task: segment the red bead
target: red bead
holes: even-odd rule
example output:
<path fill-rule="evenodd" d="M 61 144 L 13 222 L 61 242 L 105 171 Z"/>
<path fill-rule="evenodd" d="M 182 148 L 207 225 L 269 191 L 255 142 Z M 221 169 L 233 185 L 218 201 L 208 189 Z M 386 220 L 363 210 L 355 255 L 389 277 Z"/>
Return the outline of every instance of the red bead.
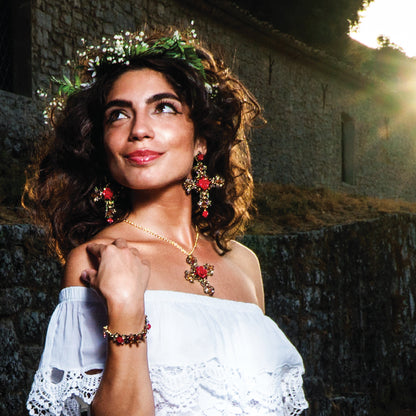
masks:
<path fill-rule="evenodd" d="M 124 342 L 123 337 L 119 335 L 116 339 L 116 342 L 119 344 L 123 344 Z"/>
<path fill-rule="evenodd" d="M 204 157 L 205 156 L 201 153 L 200 152 L 197 156 L 197 160 L 202 161 L 203 161 Z"/>
<path fill-rule="evenodd" d="M 205 177 L 204 177 L 200 179 L 199 179 L 197 183 L 197 187 L 198 185 L 201 189 L 206 190 L 210 187 L 211 183 L 209 179 Z"/>
<path fill-rule="evenodd" d="M 207 272 L 206 268 L 202 266 L 197 266 L 195 270 L 197 275 L 201 278 L 203 279 L 207 277 Z"/>
<path fill-rule="evenodd" d="M 113 193 L 111 189 L 107 187 L 108 188 L 104 188 L 102 192 L 102 195 L 105 200 L 111 200 L 113 197 Z"/>
<path fill-rule="evenodd" d="M 208 211 L 204 210 L 202 213 L 202 216 L 205 218 L 207 218 L 209 214 Z"/>
<path fill-rule="evenodd" d="M 110 225 L 111 224 L 114 222 L 113 218 L 108 218 L 107 221 Z"/>

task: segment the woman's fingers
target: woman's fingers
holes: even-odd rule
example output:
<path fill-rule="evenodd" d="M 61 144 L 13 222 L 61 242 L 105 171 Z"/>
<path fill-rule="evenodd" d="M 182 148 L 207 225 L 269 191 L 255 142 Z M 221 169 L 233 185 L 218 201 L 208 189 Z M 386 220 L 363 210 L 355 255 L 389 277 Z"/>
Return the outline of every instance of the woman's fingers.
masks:
<path fill-rule="evenodd" d="M 114 240 L 112 244 L 119 248 L 128 248 L 126 240 L 122 238 L 117 238 L 119 239 Z"/>
<path fill-rule="evenodd" d="M 106 301 L 109 313 L 118 316 L 119 313 L 137 315 L 143 306 L 136 299 L 142 299 L 150 278 L 150 268 L 148 262 L 142 258 L 142 255 L 136 247 L 130 247 L 126 240 L 119 238 L 108 244 L 100 243 L 91 243 L 87 245 L 87 250 L 92 258 L 91 267 L 83 270 L 81 274 L 81 280 L 83 284 L 97 291 Z"/>
<path fill-rule="evenodd" d="M 87 251 L 91 254 L 93 254 L 97 259 L 101 258 L 104 251 L 109 245 L 108 244 L 90 243 L 87 246 Z M 128 246 L 126 240 L 122 238 L 117 238 L 119 239 L 114 240 L 112 244 L 114 246 L 120 249 L 128 248 Z M 138 250 L 131 247 L 131 251 L 135 250 L 134 254 L 138 255 Z"/>
<path fill-rule="evenodd" d="M 82 282 L 88 287 L 92 286 L 91 285 L 91 280 L 95 279 L 97 275 L 97 271 L 94 269 L 86 269 L 81 272 L 81 276 L 80 277 Z"/>
<path fill-rule="evenodd" d="M 108 245 L 103 244 L 93 243 L 89 243 L 86 247 L 87 251 L 98 259 L 100 259 L 103 251 L 106 247 Z"/>
<path fill-rule="evenodd" d="M 128 249 L 131 251 L 132 255 L 133 254 L 138 257 L 140 257 L 140 254 L 138 250 L 134 247 Z"/>
<path fill-rule="evenodd" d="M 139 250 L 135 247 L 129 247 L 126 240 L 122 238 L 118 238 L 109 244 L 97 243 L 91 243 L 86 246 L 88 252 L 95 260 L 92 268 L 84 270 L 81 275 L 82 282 L 91 286 L 101 286 L 102 280 L 114 279 L 115 275 L 118 281 L 123 278 L 132 279 L 137 279 L 137 274 L 144 276 L 147 282 L 149 274 L 147 269 L 149 268 L 147 263 L 143 262 Z"/>

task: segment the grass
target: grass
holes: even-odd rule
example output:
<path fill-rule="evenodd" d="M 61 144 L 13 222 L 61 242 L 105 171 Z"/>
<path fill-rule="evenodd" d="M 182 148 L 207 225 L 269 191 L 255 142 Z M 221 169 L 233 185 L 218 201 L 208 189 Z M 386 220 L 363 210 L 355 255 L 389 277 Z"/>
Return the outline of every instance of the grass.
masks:
<path fill-rule="evenodd" d="M 246 233 L 269 235 L 312 230 L 339 224 L 345 224 L 378 217 L 385 214 L 394 213 L 416 213 L 416 203 L 399 200 L 380 199 L 337 192 L 322 187 L 304 188 L 291 185 L 280 185 L 279 184 L 257 184 L 255 190 L 255 204 L 258 210 Z M 0 224 L 32 223 L 31 218 L 22 208 L 12 208 L 0 206 Z"/>
<path fill-rule="evenodd" d="M 307 188 L 298 187 L 293 185 L 265 184 L 258 184 L 255 189 L 255 203 L 258 211 L 248 230 L 249 234 L 280 234 L 301 231 L 306 231 L 339 224 L 345 224 L 378 217 L 385 214 L 396 213 L 416 213 L 416 203 L 399 200 L 382 199 L 348 194 L 340 192 L 336 192 L 323 187 Z"/>

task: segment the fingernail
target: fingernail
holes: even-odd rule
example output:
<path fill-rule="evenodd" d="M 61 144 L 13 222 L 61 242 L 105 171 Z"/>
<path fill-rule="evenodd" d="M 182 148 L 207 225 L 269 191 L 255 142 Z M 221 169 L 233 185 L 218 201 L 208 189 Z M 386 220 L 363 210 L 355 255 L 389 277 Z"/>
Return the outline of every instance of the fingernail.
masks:
<path fill-rule="evenodd" d="M 89 278 L 87 273 L 86 271 L 82 271 L 81 274 L 81 280 L 86 281 L 84 282 L 89 282 Z"/>

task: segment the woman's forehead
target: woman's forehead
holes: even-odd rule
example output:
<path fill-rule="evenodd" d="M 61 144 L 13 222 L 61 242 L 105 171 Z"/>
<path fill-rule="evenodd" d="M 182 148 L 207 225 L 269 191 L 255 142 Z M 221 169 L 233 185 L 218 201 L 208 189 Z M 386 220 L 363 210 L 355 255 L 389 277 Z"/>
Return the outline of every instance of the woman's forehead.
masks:
<path fill-rule="evenodd" d="M 125 72 L 116 79 L 111 88 L 107 97 L 107 101 L 113 100 L 115 96 L 137 96 L 138 94 L 143 97 L 161 93 L 170 93 L 176 95 L 176 93 L 172 85 L 163 73 L 147 68 L 143 68 L 141 69 L 135 69 Z"/>

